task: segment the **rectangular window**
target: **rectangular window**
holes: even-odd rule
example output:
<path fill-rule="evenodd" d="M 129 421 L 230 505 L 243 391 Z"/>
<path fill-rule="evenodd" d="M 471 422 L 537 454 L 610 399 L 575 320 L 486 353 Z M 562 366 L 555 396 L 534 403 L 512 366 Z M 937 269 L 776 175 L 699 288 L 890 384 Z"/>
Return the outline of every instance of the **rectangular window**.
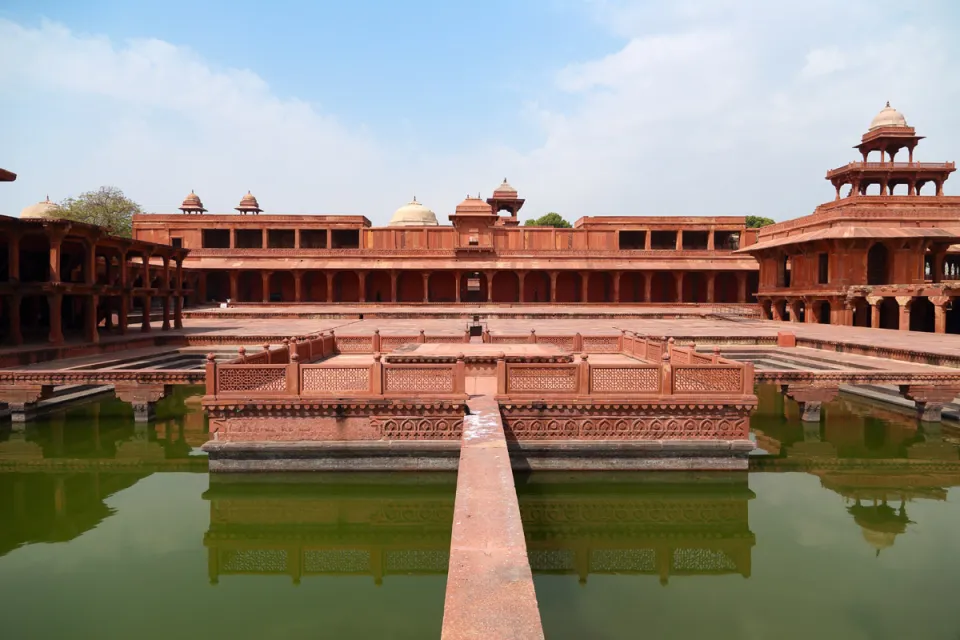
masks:
<path fill-rule="evenodd" d="M 263 248 L 263 234 L 262 229 L 236 229 L 235 236 L 236 248 L 250 249 L 257 248 Z"/>
<path fill-rule="evenodd" d="M 173 237 L 172 239 L 171 237 L 171 246 L 175 247 L 176 248 L 182 248 L 183 244 L 182 243 L 182 238 L 177 237 Z"/>
<path fill-rule="evenodd" d="M 316 230 L 314 229 L 303 229 L 300 233 L 301 248 L 320 249 L 326 249 L 327 233 L 325 229 Z"/>
<path fill-rule="evenodd" d="M 360 229 L 334 229 L 331 234 L 332 249 L 346 249 L 359 248 L 360 244 Z"/>
<path fill-rule="evenodd" d="M 651 231 L 651 248 L 654 250 L 675 250 L 676 248 L 677 231 Z"/>
<path fill-rule="evenodd" d="M 202 248 L 230 248 L 230 230 L 226 229 L 204 229 L 202 237 Z"/>
<path fill-rule="evenodd" d="M 268 229 L 268 248 L 274 248 L 278 249 L 285 248 L 295 248 L 295 231 L 291 229 L 290 230 L 282 229 Z"/>
<path fill-rule="evenodd" d="M 706 250 L 708 245 L 708 238 L 709 232 L 705 231 L 695 231 L 687 230 L 683 232 L 682 241 L 682 246 L 684 250 Z"/>
<path fill-rule="evenodd" d="M 829 281 L 829 258 L 827 253 L 820 253 L 818 256 L 818 284 L 827 284 Z"/>
<path fill-rule="evenodd" d="M 619 233 L 619 250 L 641 250 L 645 248 L 646 232 L 641 230 L 621 230 Z"/>

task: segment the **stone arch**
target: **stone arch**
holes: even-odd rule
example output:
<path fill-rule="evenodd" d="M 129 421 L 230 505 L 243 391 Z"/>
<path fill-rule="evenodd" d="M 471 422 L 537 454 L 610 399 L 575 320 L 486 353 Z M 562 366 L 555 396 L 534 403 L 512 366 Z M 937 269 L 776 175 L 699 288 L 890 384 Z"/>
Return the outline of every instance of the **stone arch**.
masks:
<path fill-rule="evenodd" d="M 229 272 L 222 270 L 211 270 L 206 273 L 206 301 L 213 301 L 218 302 L 227 300 L 230 296 L 230 281 Z"/>
<path fill-rule="evenodd" d="M 867 285 L 877 285 L 890 284 L 890 262 L 889 249 L 882 243 L 878 242 L 871 246 L 867 254 Z"/>
<path fill-rule="evenodd" d="M 681 299 L 685 302 L 702 303 L 707 302 L 706 277 L 702 272 L 687 272 L 684 277 L 683 284 L 683 290 Z"/>
<path fill-rule="evenodd" d="M 377 270 L 368 272 L 365 278 L 365 301 L 379 303 L 386 302 L 393 302 L 392 281 L 390 273 L 384 270 Z"/>
<path fill-rule="evenodd" d="M 639 271 L 628 271 L 621 274 L 619 293 L 620 298 L 618 302 L 640 303 L 644 301 L 645 281 L 644 273 Z"/>
<path fill-rule="evenodd" d="M 773 319 L 772 310 L 772 301 L 768 299 L 760 300 L 761 313 L 762 319 L 769 320 Z"/>
<path fill-rule="evenodd" d="M 589 279 L 587 285 L 587 298 L 586 302 L 595 303 L 606 303 L 615 302 L 613 299 L 613 279 L 610 273 L 605 271 L 594 271 L 589 274 Z"/>
<path fill-rule="evenodd" d="M 271 274 L 269 281 L 269 287 L 268 298 L 270 302 L 291 302 L 295 300 L 295 280 L 292 272 L 288 271 L 278 271 Z"/>
<path fill-rule="evenodd" d="M 486 273 L 482 272 L 471 271 L 469 272 L 464 272 L 461 277 L 461 301 L 472 303 L 479 303 L 488 301 L 488 285 Z M 479 282 L 479 291 L 470 291 L 469 286 L 469 282 L 471 277 L 477 278 Z"/>
<path fill-rule="evenodd" d="M 667 303 L 677 302 L 676 280 L 672 272 L 664 271 L 657 271 L 652 273 L 651 296 L 651 302 L 669 302 Z"/>
<path fill-rule="evenodd" d="M 262 302 L 263 298 L 263 279 L 260 271 L 241 271 L 238 275 L 238 302 Z"/>
<path fill-rule="evenodd" d="M 578 272 L 572 271 L 561 271 L 557 273 L 556 286 L 556 303 L 568 303 L 581 302 L 582 282 L 581 276 Z"/>
<path fill-rule="evenodd" d="M 923 296 L 915 298 L 910 303 L 910 331 L 928 332 L 933 333 L 935 329 L 935 307 L 928 297 Z"/>
<path fill-rule="evenodd" d="M 334 274 L 333 283 L 333 302 L 359 302 L 360 294 L 359 275 L 353 271 L 340 271 Z"/>
<path fill-rule="evenodd" d="M 856 298 L 853 302 L 853 326 L 866 327 L 871 327 L 871 307 L 864 298 Z"/>
<path fill-rule="evenodd" d="M 829 301 L 821 301 L 817 308 L 817 321 L 821 324 L 831 324 L 831 305 Z"/>
<path fill-rule="evenodd" d="M 524 298 L 523 302 L 534 303 L 547 303 L 551 302 L 550 294 L 551 290 L 551 284 L 549 275 L 543 271 L 530 271 L 525 275 L 524 286 Z"/>
<path fill-rule="evenodd" d="M 738 281 L 735 273 L 731 272 L 718 272 L 715 278 L 715 289 L 714 298 L 717 303 L 734 303 L 738 302 Z"/>
<path fill-rule="evenodd" d="M 438 271 L 430 274 L 428 284 L 428 297 L 431 302 L 455 302 L 457 298 L 456 281 L 455 273 L 448 271 Z"/>
<path fill-rule="evenodd" d="M 326 302 L 327 298 L 327 281 L 326 274 L 321 271 L 312 270 L 304 273 L 302 286 L 303 288 L 302 294 L 305 301 L 314 302 Z"/>
<path fill-rule="evenodd" d="M 424 298 L 424 285 L 423 272 L 416 270 L 409 271 L 401 271 L 398 276 L 397 287 L 397 301 L 412 303 L 423 302 Z"/>
<path fill-rule="evenodd" d="M 895 329 L 899 329 L 899 305 L 894 297 L 885 297 L 882 302 L 879 309 L 880 317 L 880 328 L 897 330 Z"/>
<path fill-rule="evenodd" d="M 520 284 L 518 275 L 512 271 L 500 271 L 495 273 L 492 279 L 492 293 L 493 301 L 507 303 L 519 302 L 520 290 Z"/>
<path fill-rule="evenodd" d="M 773 303 L 773 308 L 776 312 L 775 317 L 779 314 L 779 318 L 782 322 L 788 320 L 788 310 L 787 301 L 784 299 L 779 299 Z"/>

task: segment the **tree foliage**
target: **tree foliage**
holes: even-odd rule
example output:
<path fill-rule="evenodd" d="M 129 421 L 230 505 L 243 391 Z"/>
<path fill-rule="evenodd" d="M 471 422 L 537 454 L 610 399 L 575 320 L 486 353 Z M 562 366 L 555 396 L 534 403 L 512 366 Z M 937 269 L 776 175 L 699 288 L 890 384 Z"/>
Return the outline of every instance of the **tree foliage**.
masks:
<path fill-rule="evenodd" d="M 110 234 L 127 237 L 132 237 L 132 215 L 142 213 L 140 205 L 125 196 L 120 188 L 108 186 L 102 186 L 98 190 L 85 192 L 74 198 L 68 198 L 60 203 L 60 209 L 57 213 L 58 217 L 96 225 L 105 228 Z"/>
<path fill-rule="evenodd" d="M 556 212 L 550 212 L 536 219 L 529 219 L 525 221 L 524 226 L 537 226 L 544 227 L 567 228 L 571 228 L 571 224 Z"/>
<path fill-rule="evenodd" d="M 759 216 L 754 216 L 746 216 L 746 226 L 749 228 L 757 228 L 764 227 L 770 225 L 775 224 L 775 221 L 771 218 Z"/>

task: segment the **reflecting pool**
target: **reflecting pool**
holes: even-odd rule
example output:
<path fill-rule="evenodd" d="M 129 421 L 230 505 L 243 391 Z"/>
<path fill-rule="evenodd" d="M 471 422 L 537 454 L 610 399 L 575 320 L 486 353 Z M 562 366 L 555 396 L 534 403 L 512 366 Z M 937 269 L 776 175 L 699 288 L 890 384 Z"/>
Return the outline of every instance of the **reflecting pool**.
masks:
<path fill-rule="evenodd" d="M 112 399 L 54 414 L 17 431 L 0 427 L 0 609 L 5 637 L 134 638 L 437 638 L 440 633 L 456 481 L 454 474 L 346 474 L 210 477 L 198 448 L 206 439 L 206 422 L 196 400 L 197 388 L 182 388 L 159 405 L 156 425 L 135 427 L 130 407 Z M 821 425 L 800 424 L 796 404 L 763 386 L 752 432 L 765 454 L 755 457 L 750 473 L 540 473 L 517 475 L 519 502 L 547 638 L 959 638 L 960 622 L 953 603 L 960 588 L 960 459 L 956 427 L 918 424 L 911 416 L 844 396 L 826 406 Z"/>

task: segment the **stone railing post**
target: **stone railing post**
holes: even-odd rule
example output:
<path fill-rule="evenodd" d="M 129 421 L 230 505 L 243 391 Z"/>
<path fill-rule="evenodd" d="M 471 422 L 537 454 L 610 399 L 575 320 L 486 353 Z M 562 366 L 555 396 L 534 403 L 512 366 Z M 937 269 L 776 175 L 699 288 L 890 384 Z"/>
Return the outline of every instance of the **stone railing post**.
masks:
<path fill-rule="evenodd" d="M 208 353 L 206 357 L 205 376 L 206 394 L 212 396 L 216 395 L 216 390 L 217 386 L 216 375 L 217 371 L 216 356 L 214 353 Z"/>
<path fill-rule="evenodd" d="M 284 338 L 282 342 L 282 346 L 278 358 L 281 364 L 288 364 L 290 361 L 290 357 L 291 353 L 290 348 L 290 339 Z"/>
<path fill-rule="evenodd" d="M 242 364 L 246 363 L 246 351 L 244 347 L 240 346 L 238 350 L 238 356 L 237 363 Z"/>
<path fill-rule="evenodd" d="M 272 355 L 270 352 L 270 344 L 263 344 L 262 348 L 266 355 L 265 362 L 267 364 L 272 364 Z"/>
<path fill-rule="evenodd" d="M 462 342 L 467 343 L 471 342 L 470 341 L 470 334 L 469 329 L 465 329 L 463 337 Z"/>
<path fill-rule="evenodd" d="M 379 329 L 375 329 L 373 336 L 372 343 L 372 349 L 375 354 L 381 352 L 381 338 L 380 334 Z"/>
<path fill-rule="evenodd" d="M 755 375 L 755 367 L 753 363 L 743 363 L 743 395 L 751 395 L 754 393 Z M 716 349 L 719 353 L 719 348 Z"/>
<path fill-rule="evenodd" d="M 672 336 L 667 341 L 667 345 L 666 352 L 668 359 L 672 359 L 675 340 Z"/>
<path fill-rule="evenodd" d="M 535 329 L 531 329 L 530 334 L 528 338 L 528 343 L 537 343 L 537 338 L 536 334 Z"/>
<path fill-rule="evenodd" d="M 669 351 L 663 353 L 661 357 L 661 395 L 673 395 L 673 382 L 672 367 L 670 361 L 670 355 Z"/>
<path fill-rule="evenodd" d="M 713 364 L 718 364 L 720 359 L 721 355 L 720 356 L 721 351 L 719 346 L 714 346 L 713 355 L 712 360 Z"/>
<path fill-rule="evenodd" d="M 421 344 L 423 344 L 426 342 L 425 333 L 424 329 L 420 329 L 417 342 Z"/>
<path fill-rule="evenodd" d="M 507 371 L 505 355 L 503 352 L 497 354 L 496 368 L 497 390 L 497 395 L 505 395 L 507 392 Z"/>
<path fill-rule="evenodd" d="M 372 395 L 379 396 L 383 395 L 383 371 L 382 356 L 380 352 L 373 353 L 373 363 L 370 370 L 370 391 Z"/>
<path fill-rule="evenodd" d="M 492 342 L 488 329 L 484 329 L 481 335 L 482 341 L 484 343 L 488 343 Z"/>
<path fill-rule="evenodd" d="M 457 356 L 454 372 L 454 393 L 465 393 L 465 357 L 463 353 L 459 353 Z"/>
<path fill-rule="evenodd" d="M 300 396 L 300 358 L 296 353 L 292 353 L 286 367 L 286 395 Z"/>
<path fill-rule="evenodd" d="M 574 335 L 573 350 L 575 352 L 583 352 L 583 344 L 582 335 L 578 332 Z"/>
<path fill-rule="evenodd" d="M 626 330 L 622 329 L 618 339 L 617 352 L 624 352 L 624 346 Z"/>
<path fill-rule="evenodd" d="M 582 396 L 586 396 L 590 395 L 590 365 L 588 361 L 588 354 L 584 353 L 581 353 L 578 365 L 578 394 Z"/>

